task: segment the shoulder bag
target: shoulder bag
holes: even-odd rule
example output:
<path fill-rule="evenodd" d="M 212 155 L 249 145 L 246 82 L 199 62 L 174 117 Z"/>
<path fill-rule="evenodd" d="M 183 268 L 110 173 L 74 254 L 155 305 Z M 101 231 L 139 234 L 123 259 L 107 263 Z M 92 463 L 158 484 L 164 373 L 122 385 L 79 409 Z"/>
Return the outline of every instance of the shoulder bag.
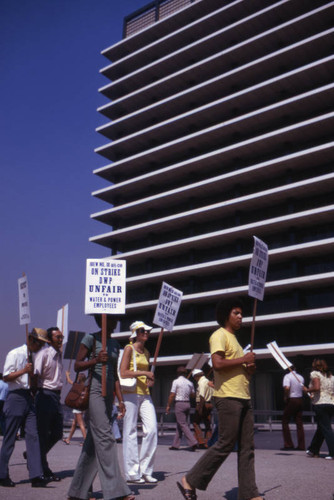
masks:
<path fill-rule="evenodd" d="M 73 382 L 72 386 L 65 399 L 65 405 L 70 408 L 75 409 L 80 411 L 84 411 L 88 409 L 89 405 L 89 399 L 90 389 L 92 377 L 93 367 L 90 367 L 88 377 L 83 381 L 78 381 L 79 372 L 76 373 L 76 377 L 74 382 Z M 95 352 L 96 340 L 94 336 L 93 352 L 93 357 L 95 357 Z"/>
<path fill-rule="evenodd" d="M 124 391 L 133 393 L 136 392 L 137 382 L 137 378 L 135 377 L 127 378 L 123 378 L 120 376 L 120 372 L 118 371 L 119 382 L 120 384 L 121 390 L 125 390 Z M 133 363 L 134 371 L 137 371 L 136 360 L 135 351 L 133 347 L 131 345 L 132 349 Z"/>

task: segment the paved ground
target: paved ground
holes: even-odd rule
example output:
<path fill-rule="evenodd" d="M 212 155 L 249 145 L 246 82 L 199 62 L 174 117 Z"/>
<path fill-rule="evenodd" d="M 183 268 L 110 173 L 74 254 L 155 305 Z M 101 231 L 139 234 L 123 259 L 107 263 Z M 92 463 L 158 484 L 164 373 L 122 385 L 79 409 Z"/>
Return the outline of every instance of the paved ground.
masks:
<path fill-rule="evenodd" d="M 258 487 L 265 500 L 334 500 L 334 461 L 328 461 L 323 458 L 326 454 L 326 447 L 323 448 L 322 458 L 316 459 L 308 458 L 302 451 L 280 452 L 281 440 L 281 431 L 260 431 L 255 434 L 256 450 L 256 470 Z M 62 477 L 61 483 L 50 483 L 47 489 L 32 489 L 27 479 L 26 463 L 22 456 L 25 446 L 25 441 L 17 441 L 10 465 L 10 476 L 17 483 L 15 488 L 0 488 L 0 500 L 42 500 L 66 499 L 71 478 L 81 449 L 78 432 L 69 446 L 59 442 L 49 454 L 49 462 L 52 469 Z M 197 460 L 204 451 L 188 452 L 185 447 L 182 451 L 171 451 L 167 448 L 171 445 L 172 436 L 168 434 L 160 438 L 156 460 L 155 475 L 160 481 L 157 485 L 130 486 L 140 500 L 153 500 L 182 499 L 175 483 Z M 206 492 L 198 492 L 198 500 L 237 500 L 236 453 L 232 453 L 210 484 Z M 98 499 L 102 499 L 98 478 L 94 484 L 94 496 Z M 309 428 L 306 432 L 306 442 L 309 443 L 313 430 Z M 119 444 L 119 457 L 121 457 L 123 447 Z"/>

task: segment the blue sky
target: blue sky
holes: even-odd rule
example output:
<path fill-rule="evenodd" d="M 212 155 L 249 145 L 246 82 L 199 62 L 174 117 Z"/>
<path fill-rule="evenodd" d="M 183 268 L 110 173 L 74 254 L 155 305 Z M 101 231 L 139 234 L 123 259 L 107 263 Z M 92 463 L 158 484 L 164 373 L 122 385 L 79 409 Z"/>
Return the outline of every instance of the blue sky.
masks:
<path fill-rule="evenodd" d="M 90 214 L 106 208 L 105 204 L 93 198 L 91 192 L 107 185 L 103 180 L 93 175 L 91 171 L 109 162 L 93 152 L 95 148 L 108 142 L 94 130 L 107 121 L 95 110 L 108 101 L 97 90 L 109 81 L 98 72 L 109 62 L 99 52 L 121 39 L 123 18 L 149 2 L 142 0 L 0 0 L 0 66 L 1 70 L 0 115 L 0 184 L 1 266 L 0 297 L 1 333 L 0 372 L 7 352 L 25 341 L 25 327 L 19 325 L 17 280 L 25 272 L 28 278 L 32 322 L 29 329 L 35 326 L 46 328 L 56 323 L 57 310 L 69 302 L 69 329 L 93 332 L 95 328 L 94 320 L 84 315 L 85 262 L 87 258 L 98 258 L 108 256 L 108 250 L 88 241 L 89 237 L 102 232 L 104 226 L 90 219 Z"/>

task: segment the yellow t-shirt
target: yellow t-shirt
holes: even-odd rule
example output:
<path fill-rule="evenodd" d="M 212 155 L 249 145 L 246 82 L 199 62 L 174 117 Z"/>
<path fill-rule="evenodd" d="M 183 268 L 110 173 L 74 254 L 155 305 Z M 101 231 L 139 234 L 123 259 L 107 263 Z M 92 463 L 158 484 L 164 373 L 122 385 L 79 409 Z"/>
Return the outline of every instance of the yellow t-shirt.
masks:
<path fill-rule="evenodd" d="M 136 358 L 137 371 L 149 371 L 149 353 L 147 349 L 145 349 L 143 354 L 138 353 L 134 348 L 134 351 Z M 147 379 L 145 376 L 137 377 L 137 382 L 136 393 L 140 395 L 150 395 L 149 389 L 147 385 Z M 133 371 L 134 369 L 133 359 L 133 355 L 131 355 L 129 369 Z M 125 392 L 127 391 L 122 391 Z"/>
<path fill-rule="evenodd" d="M 211 399 L 213 394 L 213 388 L 209 386 L 209 381 L 204 375 L 199 379 L 196 394 L 196 402 L 200 402 L 200 396 L 204 397 L 205 402 L 210 402 Z"/>
<path fill-rule="evenodd" d="M 245 399 L 250 399 L 249 382 L 247 371 L 243 365 L 239 365 L 218 372 L 214 370 L 214 379 L 215 389 L 213 395 L 217 397 L 231 397 Z M 209 340 L 211 356 L 212 355 L 217 352 L 225 352 L 225 359 L 233 359 L 243 357 L 243 350 L 236 338 L 236 336 L 225 329 L 221 327 L 212 334 Z"/>

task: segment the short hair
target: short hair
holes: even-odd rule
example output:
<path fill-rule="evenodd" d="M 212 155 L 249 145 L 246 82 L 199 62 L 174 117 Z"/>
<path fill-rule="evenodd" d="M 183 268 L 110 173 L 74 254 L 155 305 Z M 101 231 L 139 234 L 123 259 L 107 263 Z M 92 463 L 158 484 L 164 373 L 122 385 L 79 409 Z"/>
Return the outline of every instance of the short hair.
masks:
<path fill-rule="evenodd" d="M 236 297 L 235 298 L 231 297 L 220 301 L 217 305 L 216 312 L 216 319 L 218 323 L 221 327 L 224 327 L 230 315 L 231 311 L 235 308 L 239 308 L 243 309 L 243 303 L 240 298 Z"/>
<path fill-rule="evenodd" d="M 47 329 L 47 336 L 50 341 L 52 341 L 52 332 L 56 331 L 60 331 L 58 327 L 51 327 Z"/>
<path fill-rule="evenodd" d="M 184 375 L 188 373 L 188 372 L 185 366 L 179 366 L 177 369 L 177 374 L 180 375 Z"/>
<path fill-rule="evenodd" d="M 327 362 L 323 359 L 317 358 L 315 358 L 312 363 L 312 369 L 316 371 L 318 371 L 326 375 L 326 377 L 329 377 L 331 374 L 328 368 Z"/>

